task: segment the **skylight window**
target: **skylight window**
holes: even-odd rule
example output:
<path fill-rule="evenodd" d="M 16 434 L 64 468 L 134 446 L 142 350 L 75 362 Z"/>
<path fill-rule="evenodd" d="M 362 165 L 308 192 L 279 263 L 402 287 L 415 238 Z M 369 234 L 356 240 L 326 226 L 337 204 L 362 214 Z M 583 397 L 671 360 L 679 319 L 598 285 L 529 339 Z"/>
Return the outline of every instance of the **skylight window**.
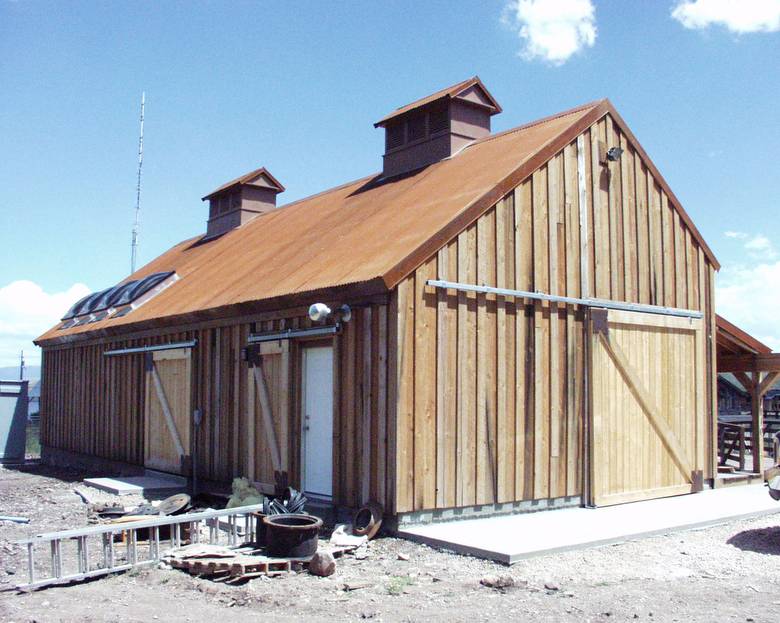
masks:
<path fill-rule="evenodd" d="M 141 279 L 119 284 L 113 287 L 87 295 L 74 304 L 62 318 L 63 322 L 59 329 L 65 329 L 113 317 L 120 317 L 126 315 L 177 281 L 178 277 L 174 271 L 152 273 Z"/>

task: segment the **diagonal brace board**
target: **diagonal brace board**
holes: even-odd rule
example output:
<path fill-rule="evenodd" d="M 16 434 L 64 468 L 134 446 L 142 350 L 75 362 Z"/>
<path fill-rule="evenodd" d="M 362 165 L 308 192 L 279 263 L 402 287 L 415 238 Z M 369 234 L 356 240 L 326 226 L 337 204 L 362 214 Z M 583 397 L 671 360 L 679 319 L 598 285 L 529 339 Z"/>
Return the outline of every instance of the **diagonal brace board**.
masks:
<path fill-rule="evenodd" d="M 650 395 L 640 382 L 640 378 L 629 362 L 626 356 L 620 347 L 612 342 L 606 334 L 602 332 L 597 334 L 606 350 L 615 363 L 619 371 L 638 400 L 650 423 L 668 450 L 676 466 L 686 480 L 692 483 L 693 475 L 692 466 L 687 454 L 680 444 L 672 429 L 660 414 Z"/>
<path fill-rule="evenodd" d="M 253 374 L 257 393 L 259 398 L 262 415 L 262 419 L 270 452 L 274 471 L 281 471 L 281 456 L 273 424 L 271 406 L 269 394 L 262 370 L 261 364 L 258 361 L 253 368 Z"/>
<path fill-rule="evenodd" d="M 771 372 L 767 373 L 766 377 L 762 380 L 758 386 L 757 390 L 759 397 L 763 397 L 767 392 L 775 383 L 780 377 L 780 371 L 776 372 Z"/>
<path fill-rule="evenodd" d="M 184 448 L 178 431 L 170 409 L 169 403 L 155 364 L 152 361 L 149 369 L 153 380 L 157 396 L 163 412 L 166 424 L 176 447 L 177 452 L 181 457 L 187 454 Z"/>

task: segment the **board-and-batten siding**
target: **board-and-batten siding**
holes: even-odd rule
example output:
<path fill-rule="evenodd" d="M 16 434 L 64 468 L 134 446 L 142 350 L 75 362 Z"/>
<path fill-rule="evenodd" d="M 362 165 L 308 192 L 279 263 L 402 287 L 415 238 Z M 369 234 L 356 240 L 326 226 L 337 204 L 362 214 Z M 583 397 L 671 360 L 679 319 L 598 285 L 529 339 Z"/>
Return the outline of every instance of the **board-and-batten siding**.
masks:
<path fill-rule="evenodd" d="M 707 350 L 707 413 L 713 414 L 712 362 L 714 357 L 713 267 L 643 159 L 608 115 L 574 141 L 398 285 L 391 304 L 397 311 L 397 366 L 393 388 L 397 402 L 396 472 L 397 512 L 574 496 L 582 493 L 582 469 L 584 333 L 583 310 L 574 307 L 470 293 L 446 291 L 424 286 L 428 278 L 581 297 L 587 296 L 704 311 L 707 328 L 702 334 Z M 602 166 L 600 154 L 613 145 L 624 149 L 620 160 Z M 712 478 L 712 462 L 708 460 L 703 477 Z M 711 457 L 714 431 L 710 432 L 706 450 Z"/>
<path fill-rule="evenodd" d="M 106 357 L 103 351 L 197 339 L 199 344 L 192 352 L 192 406 L 204 412 L 196 442 L 199 477 L 222 482 L 247 473 L 251 442 L 248 438 L 248 365 L 241 358 L 241 350 L 247 343 L 251 322 L 234 324 L 145 337 L 44 349 L 41 406 L 41 441 L 44 446 L 140 465 L 144 462 L 144 417 L 145 355 L 137 354 Z M 374 304 L 354 309 L 352 319 L 334 341 L 335 377 L 334 424 L 334 501 L 339 504 L 353 507 L 371 498 L 389 507 L 392 469 L 388 469 L 388 339 L 390 327 L 387 304 Z M 300 362 L 298 350 L 306 341 L 292 341 L 287 378 L 287 421 L 274 414 L 279 443 L 286 446 L 291 483 L 299 483 L 301 457 L 300 452 Z M 255 322 L 255 330 L 261 332 L 312 326 L 306 315 L 271 318 L 265 313 Z M 259 414 L 255 414 L 255 436 L 263 435 Z M 256 474 L 263 470 L 268 461 L 256 461 Z M 275 394 L 286 391 L 283 386 L 268 387 Z M 263 482 L 273 482 L 272 475 L 263 474 Z M 272 396 L 273 404 L 285 403 Z"/>

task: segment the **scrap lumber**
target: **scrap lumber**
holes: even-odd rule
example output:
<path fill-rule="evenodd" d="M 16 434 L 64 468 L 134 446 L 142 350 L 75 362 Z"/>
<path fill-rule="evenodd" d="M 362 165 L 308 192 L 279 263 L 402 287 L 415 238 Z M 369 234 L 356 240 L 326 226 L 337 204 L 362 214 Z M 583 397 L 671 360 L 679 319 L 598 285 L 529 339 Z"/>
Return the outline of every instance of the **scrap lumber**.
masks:
<path fill-rule="evenodd" d="M 221 576 L 221 580 L 232 580 L 249 579 L 263 575 L 270 576 L 285 574 L 307 568 L 312 556 L 280 558 L 266 556 L 263 549 L 254 549 L 250 547 L 233 548 L 204 544 L 197 544 L 170 551 L 163 559 L 172 567 L 183 570 L 193 575 L 210 577 Z M 325 544 L 318 551 L 326 551 L 336 558 L 341 557 L 345 553 L 354 549 L 354 547 L 335 547 Z"/>

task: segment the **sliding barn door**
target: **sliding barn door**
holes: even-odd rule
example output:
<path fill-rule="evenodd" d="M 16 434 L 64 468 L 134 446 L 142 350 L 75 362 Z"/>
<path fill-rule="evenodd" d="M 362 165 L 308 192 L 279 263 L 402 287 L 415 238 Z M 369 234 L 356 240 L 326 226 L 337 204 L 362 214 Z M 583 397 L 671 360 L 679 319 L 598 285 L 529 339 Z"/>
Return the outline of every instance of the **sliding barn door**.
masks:
<path fill-rule="evenodd" d="M 599 506 L 687 493 L 701 489 L 708 434 L 705 399 L 706 383 L 705 345 L 701 320 L 697 319 L 619 311 L 594 309 L 592 313 L 591 370 L 592 417 L 591 424 L 591 502 Z"/>
<path fill-rule="evenodd" d="M 191 349 L 174 349 L 147 353 L 145 392 L 145 467 L 180 474 L 185 473 L 186 458 L 190 453 L 191 383 Z"/>
<path fill-rule="evenodd" d="M 250 345 L 249 351 L 247 415 L 245 425 L 247 443 L 245 459 L 246 475 L 266 492 L 273 492 L 277 473 L 281 476 L 288 471 L 290 400 L 290 374 L 289 339 Z"/>

